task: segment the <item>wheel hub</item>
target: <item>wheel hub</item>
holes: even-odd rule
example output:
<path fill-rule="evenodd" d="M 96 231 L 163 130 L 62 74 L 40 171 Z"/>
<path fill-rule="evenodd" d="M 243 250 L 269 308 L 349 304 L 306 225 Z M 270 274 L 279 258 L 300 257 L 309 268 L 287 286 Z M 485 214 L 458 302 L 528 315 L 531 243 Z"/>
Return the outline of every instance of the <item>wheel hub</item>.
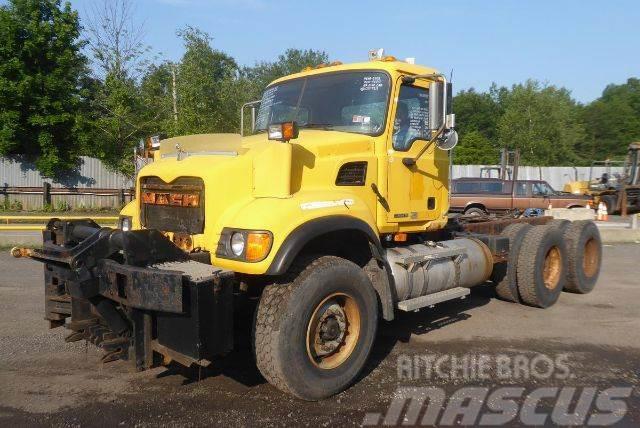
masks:
<path fill-rule="evenodd" d="M 320 317 L 317 329 L 316 340 L 317 353 L 319 356 L 326 355 L 336 350 L 342 342 L 346 333 L 346 319 L 343 309 L 335 303 L 328 306 L 324 311 Z"/>
<path fill-rule="evenodd" d="M 557 247 L 554 246 L 549 249 L 545 258 L 543 268 L 543 278 L 545 287 L 551 290 L 556 289 L 562 273 L 562 259 L 560 251 Z"/>
<path fill-rule="evenodd" d="M 310 318 L 307 329 L 307 353 L 312 363 L 320 369 L 332 369 L 338 367 L 346 361 L 354 350 L 360 336 L 361 322 L 360 310 L 354 298 L 346 294 L 338 292 L 328 296 L 317 305 Z"/>

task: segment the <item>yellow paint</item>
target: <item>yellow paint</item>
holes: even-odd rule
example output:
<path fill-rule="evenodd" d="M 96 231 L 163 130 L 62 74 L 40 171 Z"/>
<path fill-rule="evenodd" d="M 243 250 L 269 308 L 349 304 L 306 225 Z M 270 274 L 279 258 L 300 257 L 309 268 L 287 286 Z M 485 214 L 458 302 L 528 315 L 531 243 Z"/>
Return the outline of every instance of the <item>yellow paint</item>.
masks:
<path fill-rule="evenodd" d="M 253 166 L 253 197 L 263 197 L 286 198 L 291 196 L 291 179 L 292 149 L 291 144 L 282 142 L 274 142 L 267 146 L 260 158 L 254 159 Z"/>
<path fill-rule="evenodd" d="M 385 129 L 381 135 L 376 137 L 336 131 L 301 129 L 298 138 L 286 143 L 268 140 L 265 132 L 243 138 L 232 134 L 216 134 L 178 137 L 163 141 L 164 148 L 155 155 L 155 161 L 142 169 L 137 177 L 156 176 L 168 183 L 182 176 L 201 177 L 205 184 L 205 226 L 203 234 L 193 236 L 193 245 L 212 252 L 212 264 L 238 272 L 260 275 L 267 270 L 282 243 L 295 228 L 311 220 L 332 215 L 347 215 L 363 220 L 377 233 L 407 233 L 440 229 L 446 224 L 448 207 L 448 153 L 432 147 L 419 159 L 415 168 L 409 169 L 401 163 L 403 157 L 415 155 L 427 142 L 416 142 L 408 153 L 393 152 L 391 145 L 395 100 L 403 75 L 434 74 L 434 69 L 397 61 L 373 61 L 363 63 L 332 65 L 291 75 L 276 81 L 347 70 L 373 70 L 386 72 L 390 75 L 391 93 Z M 253 263 L 216 258 L 215 253 L 223 227 L 271 231 L 274 242 L 265 260 Z M 364 186 L 335 186 L 335 180 L 341 165 L 354 161 L 368 161 L 366 182 Z M 138 202 L 132 202 L 123 209 L 122 214 L 132 216 L 134 229 L 140 227 Z M 389 205 L 388 213 L 372 189 L 374 183 Z M 435 209 L 427 210 L 427 197 L 435 197 Z M 351 200 L 352 204 L 331 204 L 343 200 Z M 408 213 L 408 218 L 394 217 L 400 213 Z M 179 160 L 180 152 L 189 155 Z"/>

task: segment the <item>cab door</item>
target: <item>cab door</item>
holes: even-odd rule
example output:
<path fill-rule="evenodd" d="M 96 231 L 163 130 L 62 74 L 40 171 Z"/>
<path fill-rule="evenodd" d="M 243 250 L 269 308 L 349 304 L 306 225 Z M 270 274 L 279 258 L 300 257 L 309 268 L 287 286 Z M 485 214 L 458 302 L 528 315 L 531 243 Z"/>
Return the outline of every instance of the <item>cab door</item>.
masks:
<path fill-rule="evenodd" d="M 523 210 L 531 207 L 531 192 L 530 183 L 525 181 L 516 181 L 514 184 L 516 187 L 513 193 L 513 202 L 511 208 L 516 209 L 521 209 Z"/>
<path fill-rule="evenodd" d="M 403 163 L 404 158 L 415 159 L 428 142 L 431 133 L 429 129 L 429 94 L 427 82 L 417 81 L 412 85 L 402 84 L 396 94 L 392 115 L 393 130 L 387 142 L 388 182 L 388 203 L 387 222 L 403 224 L 412 227 L 411 223 L 416 223 L 416 229 L 422 229 L 425 222 L 437 219 L 448 211 L 448 183 L 449 171 L 448 152 L 437 149 L 433 143 L 412 166 L 408 166 Z"/>

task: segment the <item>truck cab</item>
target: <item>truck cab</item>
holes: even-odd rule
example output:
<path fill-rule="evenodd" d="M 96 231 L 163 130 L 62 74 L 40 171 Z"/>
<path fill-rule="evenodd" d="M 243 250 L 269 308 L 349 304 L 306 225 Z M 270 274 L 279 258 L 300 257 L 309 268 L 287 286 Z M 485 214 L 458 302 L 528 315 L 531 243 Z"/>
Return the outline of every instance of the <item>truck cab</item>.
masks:
<path fill-rule="evenodd" d="M 250 274 L 281 274 L 290 261 L 284 260 L 302 240 L 322 231 L 347 230 L 362 237 L 362 242 L 376 241 L 387 234 L 434 231 L 443 228 L 447 222 L 449 183 L 449 153 L 437 147 L 455 131 L 444 128 L 447 111 L 444 78 L 433 69 L 386 57 L 367 62 L 346 65 L 334 64 L 300 72 L 275 81 L 264 92 L 251 135 L 218 134 L 175 137 L 161 141 L 155 162 L 142 168 L 137 177 L 137 198 L 122 211 L 123 219 L 132 229 L 157 228 L 186 250 L 207 253 L 212 264 L 238 272 Z M 273 135 L 281 124 L 291 124 L 296 133 L 285 140 Z M 252 244 L 250 254 L 240 246 Z"/>

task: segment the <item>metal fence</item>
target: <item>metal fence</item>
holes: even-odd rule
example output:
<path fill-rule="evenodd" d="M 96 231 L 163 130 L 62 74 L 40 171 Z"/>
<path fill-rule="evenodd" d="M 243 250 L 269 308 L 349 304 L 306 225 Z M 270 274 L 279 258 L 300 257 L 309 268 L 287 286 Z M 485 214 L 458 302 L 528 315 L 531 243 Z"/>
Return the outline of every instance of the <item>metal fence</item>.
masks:
<path fill-rule="evenodd" d="M 50 204 L 55 208 L 61 204 L 65 204 L 73 208 L 117 208 L 125 201 L 130 200 L 133 181 L 128 177 L 108 169 L 102 162 L 94 158 L 82 157 L 79 169 L 58 180 L 43 178 L 32 163 L 8 158 L 0 158 L 0 196 L 10 203 L 16 201 L 20 203 L 23 209 L 42 209 L 46 199 L 42 193 L 46 182 L 51 186 Z M 540 179 L 545 180 L 558 190 L 562 190 L 564 183 L 575 180 L 589 180 L 590 167 L 523 167 L 519 168 L 519 179 Z M 452 178 L 469 177 L 479 177 L 482 168 L 488 165 L 453 165 L 452 170 Z M 594 178 L 602 175 L 607 170 L 603 167 L 594 167 L 593 174 Z M 613 174 L 623 172 L 621 167 L 611 167 L 608 172 Z"/>
<path fill-rule="evenodd" d="M 51 188 L 49 201 L 54 208 L 65 205 L 74 208 L 116 208 L 122 205 L 123 196 L 127 201 L 130 197 L 129 192 L 133 185 L 132 179 L 121 174 L 110 170 L 98 159 L 87 157 L 81 157 L 79 168 L 56 180 L 43 177 L 38 171 L 33 163 L 11 158 L 0 158 L 0 202 L 6 202 L 20 205 L 24 210 L 43 209 L 46 199 L 43 193 L 47 182 Z"/>

